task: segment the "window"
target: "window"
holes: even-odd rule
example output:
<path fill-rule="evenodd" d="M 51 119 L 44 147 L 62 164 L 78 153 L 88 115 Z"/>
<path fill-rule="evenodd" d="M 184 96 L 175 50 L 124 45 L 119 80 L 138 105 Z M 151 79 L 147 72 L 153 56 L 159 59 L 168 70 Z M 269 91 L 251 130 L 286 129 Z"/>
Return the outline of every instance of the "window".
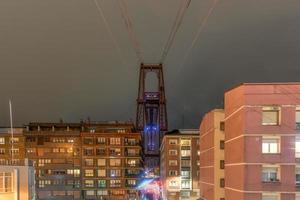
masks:
<path fill-rule="evenodd" d="M 94 175 L 94 170 L 90 169 L 86 169 L 88 170 L 85 170 L 85 176 L 88 177 L 93 177 Z"/>
<path fill-rule="evenodd" d="M 295 156 L 296 158 L 300 158 L 300 137 L 296 137 L 295 142 Z"/>
<path fill-rule="evenodd" d="M 262 110 L 262 125 L 279 125 L 280 108 L 276 106 L 272 107 L 263 107 Z"/>
<path fill-rule="evenodd" d="M 51 160 L 49 159 L 39 159 L 38 164 L 38 166 L 45 166 L 45 164 L 50 164 L 51 162 Z"/>
<path fill-rule="evenodd" d="M 101 188 L 106 188 L 106 180 L 100 180 L 102 179 L 98 180 L 98 187 Z"/>
<path fill-rule="evenodd" d="M 84 155 L 86 156 L 90 156 L 94 155 L 94 149 L 92 148 L 85 148 L 84 151 Z"/>
<path fill-rule="evenodd" d="M 169 180 L 169 186 L 172 187 L 177 187 L 177 182 L 175 180 L 171 180 L 170 182 Z"/>
<path fill-rule="evenodd" d="M 184 167 L 190 167 L 190 160 L 181 160 L 181 166 Z"/>
<path fill-rule="evenodd" d="M 262 181 L 265 182 L 278 182 L 279 180 L 279 167 L 277 166 L 263 166 L 262 171 Z"/>
<path fill-rule="evenodd" d="M 10 154 L 18 155 L 19 153 L 19 149 L 17 148 L 13 148 L 15 149 L 10 149 Z"/>
<path fill-rule="evenodd" d="M 19 142 L 19 138 L 10 138 L 10 144 L 11 144 L 13 140 L 14 145 L 15 144 Z"/>
<path fill-rule="evenodd" d="M 220 149 L 223 150 L 225 149 L 225 144 L 224 140 L 221 140 L 220 143 Z"/>
<path fill-rule="evenodd" d="M 169 170 L 169 176 L 177 176 L 177 170 Z"/>
<path fill-rule="evenodd" d="M 106 175 L 106 170 L 104 169 L 99 169 L 98 172 L 98 177 L 105 177 Z"/>
<path fill-rule="evenodd" d="M 169 155 L 177 155 L 177 150 L 169 150 Z"/>
<path fill-rule="evenodd" d="M 94 187 L 94 180 L 86 180 L 84 181 L 85 187 Z"/>
<path fill-rule="evenodd" d="M 94 164 L 93 159 L 85 159 L 85 165 L 88 166 L 93 166 Z"/>
<path fill-rule="evenodd" d="M 4 155 L 5 154 L 5 150 L 6 149 L 2 148 L 0 150 L 0 155 Z"/>
<path fill-rule="evenodd" d="M 79 177 L 80 175 L 80 169 L 73 169 L 75 170 L 71 169 L 67 169 L 67 174 L 72 175 L 74 174 L 74 177 Z"/>
<path fill-rule="evenodd" d="M 110 177 L 117 177 L 121 176 L 121 170 L 117 169 L 111 169 L 110 172 Z"/>
<path fill-rule="evenodd" d="M 121 187 L 121 180 L 117 180 L 113 179 L 114 180 L 110 180 L 110 186 L 113 187 Z"/>
<path fill-rule="evenodd" d="M 13 177 L 13 173 L 7 172 L 0 172 L 0 191 L 1 193 L 5 193 L 12 192 Z"/>
<path fill-rule="evenodd" d="M 177 139 L 170 139 L 169 142 L 170 145 L 177 145 Z"/>
<path fill-rule="evenodd" d="M 184 189 L 190 189 L 190 181 L 188 180 L 182 180 L 181 183 L 181 188 Z"/>
<path fill-rule="evenodd" d="M 262 153 L 266 154 L 279 153 L 280 153 L 280 138 L 278 137 L 262 137 Z"/>
<path fill-rule="evenodd" d="M 225 161 L 224 160 L 220 160 L 220 169 L 225 169 Z"/>
<path fill-rule="evenodd" d="M 139 154 L 139 153 L 138 149 L 127 149 L 127 155 L 130 156 L 138 156 Z"/>
<path fill-rule="evenodd" d="M 105 144 L 106 142 L 106 138 L 104 137 L 98 137 L 97 140 L 97 144 Z"/>
<path fill-rule="evenodd" d="M 85 192 L 87 196 L 94 196 L 95 195 L 95 191 L 93 190 L 86 190 Z"/>
<path fill-rule="evenodd" d="M 184 171 L 181 171 L 181 177 L 184 178 L 189 178 L 190 176 L 190 171 L 186 170 L 182 170 Z"/>
<path fill-rule="evenodd" d="M 169 160 L 169 166 L 177 166 L 177 160 Z"/>
<path fill-rule="evenodd" d="M 44 188 L 46 184 L 47 185 L 51 185 L 51 181 L 49 180 L 39 180 L 38 185 L 39 183 L 38 187 L 40 188 Z"/>
<path fill-rule="evenodd" d="M 279 200 L 280 199 L 278 194 L 274 193 L 276 194 L 272 193 L 264 193 L 262 196 L 262 200 Z"/>
<path fill-rule="evenodd" d="M 295 113 L 295 119 L 296 129 L 300 129 L 300 107 L 297 107 Z"/>
<path fill-rule="evenodd" d="M 110 155 L 113 156 L 120 156 L 121 154 L 121 149 L 119 148 L 111 148 L 110 151 Z"/>
<path fill-rule="evenodd" d="M 88 145 L 92 145 L 93 143 L 93 137 L 85 137 L 83 141 L 84 144 Z"/>
<path fill-rule="evenodd" d="M 75 139 L 73 138 L 68 138 L 67 141 L 69 143 L 74 143 Z"/>
<path fill-rule="evenodd" d="M 220 187 L 223 188 L 225 187 L 225 180 L 226 179 L 222 178 L 220 180 Z"/>
<path fill-rule="evenodd" d="M 110 138 L 110 144 L 113 145 L 120 145 L 121 143 L 121 138 Z"/>
<path fill-rule="evenodd" d="M 295 175 L 296 185 L 300 185 L 300 166 L 297 166 L 295 172 L 296 174 Z"/>
<path fill-rule="evenodd" d="M 0 144 L 5 144 L 5 138 L 4 137 L 0 137 Z"/>
<path fill-rule="evenodd" d="M 98 166 L 106 166 L 106 159 L 98 159 L 97 162 Z"/>
<path fill-rule="evenodd" d="M 106 149 L 104 148 L 96 148 L 96 155 L 106 155 Z"/>
<path fill-rule="evenodd" d="M 135 186 L 136 184 L 136 180 L 132 179 L 128 179 L 127 182 L 128 185 L 131 186 Z"/>
<path fill-rule="evenodd" d="M 121 159 L 110 159 L 110 166 L 121 166 Z"/>
<path fill-rule="evenodd" d="M 181 150 L 181 156 L 184 157 L 189 157 L 191 155 L 191 151 L 189 150 Z"/>
<path fill-rule="evenodd" d="M 191 146 L 191 140 L 187 139 L 182 139 L 181 142 L 181 146 Z"/>
<path fill-rule="evenodd" d="M 223 121 L 221 122 L 220 123 L 220 130 L 223 131 L 225 130 L 225 122 Z"/>
<path fill-rule="evenodd" d="M 106 190 L 98 190 L 97 193 L 98 196 L 104 195 L 108 195 L 108 191 Z"/>

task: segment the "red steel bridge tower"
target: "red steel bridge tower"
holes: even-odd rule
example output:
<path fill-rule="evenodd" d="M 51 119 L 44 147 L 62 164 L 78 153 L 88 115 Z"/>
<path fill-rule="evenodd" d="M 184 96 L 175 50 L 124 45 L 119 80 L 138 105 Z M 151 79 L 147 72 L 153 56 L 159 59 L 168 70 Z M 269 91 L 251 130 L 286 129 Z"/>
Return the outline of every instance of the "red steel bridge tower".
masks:
<path fill-rule="evenodd" d="M 163 64 L 143 64 L 143 62 L 140 66 L 139 85 L 137 102 L 136 125 L 137 129 L 142 132 L 143 144 L 143 151 L 145 159 L 145 166 L 148 176 L 159 176 L 160 145 L 163 134 L 168 130 L 166 102 L 163 71 Z M 146 80 L 148 73 L 155 73 L 157 80 L 157 88 L 154 87 L 155 91 L 146 91 L 146 87 L 147 85 Z"/>

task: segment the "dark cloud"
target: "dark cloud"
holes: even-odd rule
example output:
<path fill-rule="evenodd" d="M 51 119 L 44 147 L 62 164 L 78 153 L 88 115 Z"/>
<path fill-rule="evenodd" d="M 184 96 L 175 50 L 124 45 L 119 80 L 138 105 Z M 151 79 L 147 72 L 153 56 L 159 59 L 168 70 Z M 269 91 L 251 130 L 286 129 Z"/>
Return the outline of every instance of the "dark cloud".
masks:
<path fill-rule="evenodd" d="M 70 121 L 77 121 L 88 116 L 95 120 L 126 120 L 135 117 L 138 76 L 138 63 L 115 0 L 99 0 L 104 9 L 105 15 L 121 50 L 121 55 L 116 49 L 92 0 L 0 0 L 0 9 L 0 125 L 8 125 L 8 99 L 13 98 L 15 124 L 21 125 L 30 121 L 56 121 L 60 118 Z M 183 58 L 211 4 L 211 0 L 193 0 L 165 63 L 165 76 L 170 124 L 172 128 L 196 128 L 203 114 L 213 107 L 222 107 L 223 92 L 234 85 L 244 82 L 299 81 L 300 67 L 300 2 L 296 0 L 220 0 L 184 65 Z M 129 12 L 133 20 L 134 28 L 140 41 L 145 62 L 158 62 L 165 43 L 179 4 L 179 0 L 143 0 L 128 0 Z"/>

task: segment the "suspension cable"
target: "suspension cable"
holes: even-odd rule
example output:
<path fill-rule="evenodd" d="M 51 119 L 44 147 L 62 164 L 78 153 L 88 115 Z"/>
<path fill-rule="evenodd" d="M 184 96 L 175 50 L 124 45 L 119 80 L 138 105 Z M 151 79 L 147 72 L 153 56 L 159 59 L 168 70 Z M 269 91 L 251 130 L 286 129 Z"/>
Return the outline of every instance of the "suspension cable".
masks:
<path fill-rule="evenodd" d="M 120 46 L 119 46 L 117 41 L 114 36 L 107 20 L 105 16 L 102 8 L 99 2 L 98 1 L 100 0 L 94 0 L 94 2 L 98 12 L 100 15 L 105 25 L 107 31 L 116 48 L 120 58 L 124 65 L 126 64 L 124 57 L 122 56 L 122 52 Z"/>
<path fill-rule="evenodd" d="M 181 25 L 185 14 L 191 2 L 191 0 L 181 0 L 180 6 L 178 10 L 177 14 L 167 40 L 166 45 L 165 45 L 162 53 L 161 60 L 160 62 L 163 63 L 166 58 L 167 54 L 168 56 L 169 51 L 172 46 L 174 42 L 175 37 Z"/>
<path fill-rule="evenodd" d="M 135 51 L 137 57 L 140 63 L 143 62 L 142 52 L 141 49 L 140 44 L 138 40 L 137 36 L 134 31 L 133 26 L 133 24 L 130 15 L 129 15 L 127 3 L 126 4 L 125 0 L 116 0 L 118 4 L 119 8 L 121 12 L 122 19 L 124 20 L 125 26 L 127 30 L 129 36 L 133 47 Z"/>

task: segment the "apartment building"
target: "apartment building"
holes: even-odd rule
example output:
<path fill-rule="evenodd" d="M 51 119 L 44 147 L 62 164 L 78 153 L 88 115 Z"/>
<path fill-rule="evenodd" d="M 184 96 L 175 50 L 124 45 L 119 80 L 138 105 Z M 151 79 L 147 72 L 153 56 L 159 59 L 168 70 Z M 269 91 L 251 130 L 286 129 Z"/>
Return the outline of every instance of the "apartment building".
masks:
<path fill-rule="evenodd" d="M 91 121 L 78 123 L 30 123 L 14 135 L 14 150 L 14 162 L 21 161 L 27 158 L 32 161 L 35 169 L 36 189 L 36 199 L 42 200 L 55 199 L 55 200 L 98 199 L 106 200 L 107 199 L 129 199 L 127 200 L 139 199 L 136 187 L 139 183 L 143 165 L 140 145 L 141 137 L 135 130 L 133 123 L 129 122 L 120 122 L 116 121 L 108 122 L 92 122 Z M 0 155 L 0 161 L 4 163 L 10 162 L 12 158 L 10 155 L 11 147 L 9 143 L 11 135 L 6 130 L 6 134 L 0 134 L 0 151 L 5 152 Z"/>
<path fill-rule="evenodd" d="M 35 199 L 35 184 L 34 171 L 32 166 L 26 158 L 23 162 L 20 161 L 12 163 L 6 162 L 5 164 L 1 164 L 0 167 L 0 199 L 3 200 L 30 200 Z"/>
<path fill-rule="evenodd" d="M 246 83 L 230 90 L 225 93 L 225 194 L 225 198 L 231 200 L 235 199 L 244 200 L 300 200 L 300 96 L 300 83 Z"/>
<path fill-rule="evenodd" d="M 81 131 L 84 127 L 84 125 L 77 123 L 29 123 L 24 129 L 23 134 L 25 138 L 25 157 L 31 160 L 34 164 L 36 179 L 36 185 L 37 199 L 51 199 L 62 200 L 81 199 L 81 141 L 80 135 Z"/>
<path fill-rule="evenodd" d="M 176 130 L 171 132 L 168 132 L 164 135 L 161 146 L 160 171 L 161 175 L 162 191 L 162 195 L 163 199 L 170 200 L 189 199 L 191 200 L 198 199 L 199 195 L 200 195 L 198 182 L 199 180 L 199 130 Z"/>
<path fill-rule="evenodd" d="M 89 126 L 89 128 L 81 133 L 82 153 L 82 188 L 84 195 L 84 199 L 107 199 L 122 200 L 126 199 L 131 200 L 135 200 L 139 199 L 139 195 L 136 189 L 139 183 L 143 167 L 141 145 L 141 137 L 140 133 L 135 132 L 133 124 L 129 123 L 130 124 L 119 124 L 115 125 L 101 124 L 94 124 Z"/>
<path fill-rule="evenodd" d="M 225 200 L 224 187 L 225 187 L 224 170 L 225 166 L 224 155 L 224 141 L 225 137 L 224 128 L 224 109 L 215 109 L 204 115 L 200 127 L 200 178 L 199 182 L 200 192 L 200 199 L 205 200 Z"/>

